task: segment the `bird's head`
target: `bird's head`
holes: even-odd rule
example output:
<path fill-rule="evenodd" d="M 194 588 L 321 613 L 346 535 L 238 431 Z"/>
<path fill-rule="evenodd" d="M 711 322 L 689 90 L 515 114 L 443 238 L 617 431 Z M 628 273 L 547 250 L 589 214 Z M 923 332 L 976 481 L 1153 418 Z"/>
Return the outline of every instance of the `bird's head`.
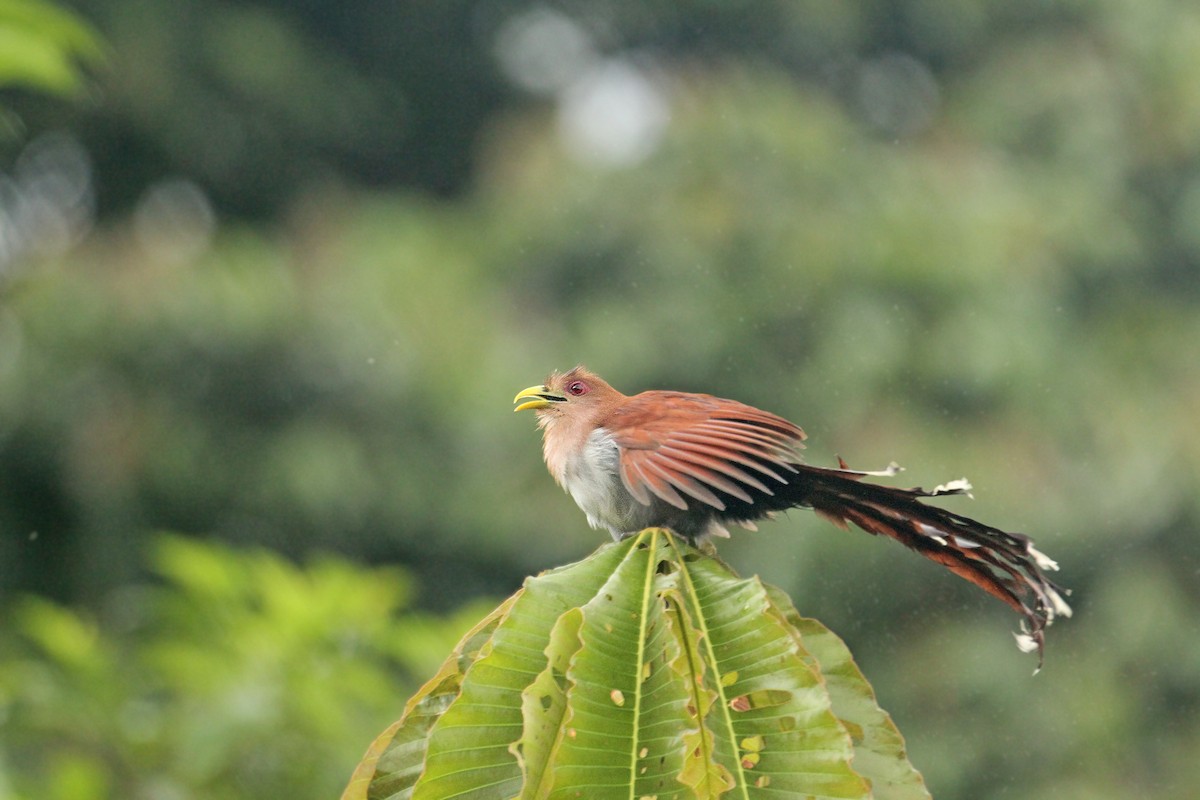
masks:
<path fill-rule="evenodd" d="M 549 375 L 544 384 L 532 386 L 519 392 L 513 401 L 518 404 L 513 411 L 536 410 L 540 420 L 544 424 L 554 418 L 566 415 L 576 418 L 587 418 L 600 411 L 623 396 L 600 378 L 581 365 L 565 373 L 554 372 Z"/>

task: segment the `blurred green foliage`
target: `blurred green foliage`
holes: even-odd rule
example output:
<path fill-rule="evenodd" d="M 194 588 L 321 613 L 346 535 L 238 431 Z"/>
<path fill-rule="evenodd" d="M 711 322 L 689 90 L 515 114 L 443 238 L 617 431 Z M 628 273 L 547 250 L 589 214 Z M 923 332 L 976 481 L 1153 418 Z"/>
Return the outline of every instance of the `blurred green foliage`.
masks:
<path fill-rule="evenodd" d="M 1078 613 L 1049 632 L 1047 668 L 1035 679 L 1008 637 L 1006 609 L 888 542 L 838 531 L 803 512 L 722 545 L 721 554 L 744 574 L 758 572 L 845 638 L 909 742 L 911 756 L 937 798 L 1179 798 L 1200 782 L 1200 357 L 1200 10 L 1186 1 L 988 2 L 554 4 L 584 34 L 598 60 L 639 74 L 670 114 L 635 155 L 613 161 L 570 115 L 582 88 L 546 93 L 519 91 L 496 54 L 530 4 L 147 3 L 93 0 L 85 8 L 115 52 L 102 99 L 80 107 L 23 97 L 13 105 L 32 130 L 68 130 L 77 149 L 50 134 L 4 156 L 5 185 L 53 203 L 6 204 L 0 246 L 0 587 L 25 629 L 96 625 L 96 642 L 120 635 L 97 609 L 153 610 L 140 557 L 150 531 L 169 529 L 267 548 L 294 557 L 321 550 L 405 566 L 422 584 L 416 602 L 443 613 L 480 594 L 509 595 L 525 575 L 584 555 L 599 539 L 544 472 L 530 420 L 511 416 L 509 398 L 550 371 L 584 361 L 626 392 L 667 387 L 732 396 L 793 418 L 809 431 L 811 460 L 870 468 L 899 460 L 913 486 L 970 475 L 978 497 L 954 508 L 1030 535 L 1061 564 Z M 63 731 L 118 724 L 88 710 L 137 692 L 73 679 L 74 695 L 44 705 Z M 403 698 L 388 698 L 370 721 L 330 725 L 343 775 Z M 11 722 L 33 685 L 12 690 L 0 740 L 9 771 L 37 749 Z M 58 655 L 12 632 L 23 669 L 58 670 Z M 114 746 L 108 758 L 135 763 L 135 744 Z M 107 669 L 123 672 L 130 648 L 115 647 Z M 104 777 L 89 765 L 39 774 Z"/>
<path fill-rule="evenodd" d="M 396 716 L 405 698 L 484 609 L 480 603 L 446 619 L 411 610 L 412 579 L 398 567 L 365 568 L 325 556 L 301 568 L 268 551 L 237 551 L 176 536 L 154 538 L 151 561 L 158 580 L 126 586 L 96 613 L 80 613 L 37 597 L 23 598 L 6 611 L 0 642 L 0 692 L 6 744 L 0 768 L 0 796 L 59 800 L 108 797 L 230 798 L 335 796 L 365 744 L 361 732 L 384 727 Z"/>
<path fill-rule="evenodd" d="M 0 87 L 20 86 L 60 94 L 72 93 L 80 88 L 80 63 L 98 63 L 102 54 L 102 47 L 94 32 L 76 16 L 41 0 L 0 0 Z"/>

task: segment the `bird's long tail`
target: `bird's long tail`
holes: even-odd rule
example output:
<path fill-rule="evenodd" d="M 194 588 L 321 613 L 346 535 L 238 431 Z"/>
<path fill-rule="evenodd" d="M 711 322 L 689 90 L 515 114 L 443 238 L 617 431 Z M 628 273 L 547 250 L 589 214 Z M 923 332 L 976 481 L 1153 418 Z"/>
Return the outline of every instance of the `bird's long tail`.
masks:
<path fill-rule="evenodd" d="M 1058 616 L 1070 616 L 1071 609 L 1062 596 L 1068 593 L 1046 577 L 1046 572 L 1058 569 L 1055 562 L 1036 549 L 1030 538 L 1022 534 L 1006 532 L 944 509 L 923 503 L 921 498 L 970 493 L 971 486 L 964 478 L 929 490 L 893 488 L 862 480 L 866 477 L 893 475 L 899 470 L 895 465 L 877 473 L 849 470 L 843 461 L 839 470 L 795 464 L 798 473 L 789 477 L 797 505 L 807 506 L 840 527 L 851 523 L 871 533 L 886 535 L 946 567 L 1009 605 L 1022 616 L 1022 632 L 1016 635 L 1018 646 L 1025 651 L 1039 651 L 1039 669 L 1044 647 L 1044 629 Z"/>

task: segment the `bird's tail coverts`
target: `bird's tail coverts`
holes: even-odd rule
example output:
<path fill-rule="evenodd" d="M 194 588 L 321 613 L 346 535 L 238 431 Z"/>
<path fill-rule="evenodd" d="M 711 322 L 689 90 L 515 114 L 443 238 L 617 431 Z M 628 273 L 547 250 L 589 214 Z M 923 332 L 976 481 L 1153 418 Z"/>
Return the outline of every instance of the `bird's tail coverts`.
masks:
<path fill-rule="evenodd" d="M 921 502 L 921 498 L 970 493 L 971 486 L 964 478 L 927 490 L 921 488 L 901 489 L 864 481 L 863 477 L 895 475 L 900 469 L 894 464 L 882 471 L 870 472 L 850 470 L 839 458 L 840 470 L 796 464 L 800 474 L 792 477 L 791 487 L 799 496 L 792 497 L 798 505 L 809 506 L 818 514 L 844 529 L 849 522 L 870 533 L 891 537 L 997 597 L 1022 615 L 1022 631 L 1016 635 L 1018 646 L 1025 651 L 1039 651 L 1039 668 L 1044 645 L 1044 629 L 1058 616 L 1070 616 L 1072 610 L 1062 597 L 1067 592 L 1046 577 L 1045 571 L 1056 570 L 1058 565 L 1035 548 L 1028 536 L 1004 531 L 947 510 Z"/>

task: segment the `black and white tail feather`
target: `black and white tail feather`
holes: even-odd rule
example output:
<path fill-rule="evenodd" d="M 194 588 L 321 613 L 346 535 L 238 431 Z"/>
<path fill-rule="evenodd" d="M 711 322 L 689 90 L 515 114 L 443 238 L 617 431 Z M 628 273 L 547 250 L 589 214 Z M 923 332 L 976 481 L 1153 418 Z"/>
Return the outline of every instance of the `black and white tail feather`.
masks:
<path fill-rule="evenodd" d="M 901 489 L 864 481 L 865 477 L 893 476 L 901 470 L 895 463 L 880 471 L 855 471 L 839 459 L 839 470 L 793 463 L 798 474 L 791 476 L 787 493 L 796 505 L 809 507 L 841 528 L 851 523 L 870 533 L 888 536 L 945 567 L 1001 600 L 1022 615 L 1021 631 L 1014 634 L 1019 648 L 1024 652 L 1038 651 L 1040 670 L 1044 652 L 1044 630 L 1058 617 L 1071 617 L 1072 610 L 1063 597 L 1070 593 L 1049 579 L 1045 572 L 1058 570 L 1058 564 L 1037 549 L 1027 535 L 1007 532 L 937 506 L 924 504 L 920 499 L 953 495 L 970 495 L 971 485 L 965 478 L 942 484 L 928 491 L 921 488 Z"/>

